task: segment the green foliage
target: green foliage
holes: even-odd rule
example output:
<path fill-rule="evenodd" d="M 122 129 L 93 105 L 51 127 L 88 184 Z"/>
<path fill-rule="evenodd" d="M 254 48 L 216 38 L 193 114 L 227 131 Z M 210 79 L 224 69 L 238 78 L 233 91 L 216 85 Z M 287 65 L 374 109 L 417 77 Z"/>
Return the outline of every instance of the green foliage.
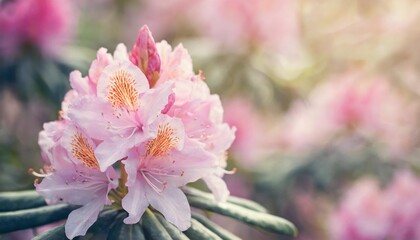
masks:
<path fill-rule="evenodd" d="M 57 205 L 46 206 L 40 207 L 15 211 L 5 212 L 0 213 L 0 233 L 5 233 L 40 226 L 55 222 L 66 218 L 71 211 L 75 209 L 75 206 L 71 206 L 64 204 Z"/>
<path fill-rule="evenodd" d="M 82 240 L 106 239 L 110 240 L 127 239 L 173 239 L 177 240 L 198 239 L 230 239 L 235 240 L 239 238 L 222 227 L 217 225 L 203 215 L 193 212 L 191 226 L 188 230 L 182 232 L 169 222 L 158 212 L 151 208 L 147 209 L 139 223 L 130 225 L 122 221 L 128 215 L 124 210 L 111 206 L 104 209 L 93 226 L 89 229 L 85 236 L 75 238 Z M 6 233 L 18 230 L 32 228 L 59 221 L 65 219 L 71 211 L 78 207 L 64 204 L 45 206 L 45 201 L 34 191 L 25 191 L 21 192 L 9 192 L 0 194 L 0 205 L 3 212 L 0 212 L 0 233 Z M 287 235 L 296 236 L 297 231 L 293 224 L 284 219 L 268 214 L 263 206 L 251 201 L 234 197 L 230 197 L 225 203 L 217 203 L 211 194 L 191 188 L 183 188 L 192 207 L 207 211 L 213 212 L 233 218 L 266 231 Z M 64 225 L 60 225 L 36 237 L 35 240 L 59 240 L 66 239 Z"/>
<path fill-rule="evenodd" d="M 45 201 L 40 195 L 33 191 L 28 190 L 30 191 L 10 192 L 4 192 L 0 193 L 0 212 L 8 211 L 12 211 L 25 209 L 38 207 L 46 205 Z"/>

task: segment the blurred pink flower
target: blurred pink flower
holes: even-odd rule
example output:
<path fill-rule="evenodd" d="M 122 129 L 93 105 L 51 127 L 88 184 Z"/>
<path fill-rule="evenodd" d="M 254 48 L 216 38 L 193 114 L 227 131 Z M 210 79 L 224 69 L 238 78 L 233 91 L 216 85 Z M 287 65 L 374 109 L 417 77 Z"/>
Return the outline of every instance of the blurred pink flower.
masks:
<path fill-rule="evenodd" d="M 343 74 L 334 76 L 314 89 L 310 94 L 306 103 L 296 102 L 284 119 L 280 128 L 283 147 L 291 149 L 307 149 L 324 144 L 336 137 L 343 136 L 354 133 L 367 138 L 376 140 L 388 147 L 393 154 L 403 154 L 410 146 L 409 140 L 414 126 L 412 119 L 414 110 L 390 85 L 385 78 L 369 75 L 360 71 L 351 71 Z"/>
<path fill-rule="evenodd" d="M 173 0 L 168 2 L 162 3 L 155 1 L 146 1 L 144 6 L 140 15 L 141 21 L 150 25 L 153 30 L 162 35 L 170 33 L 181 26 L 188 29 L 190 28 L 201 36 L 207 37 L 213 40 L 218 44 L 225 47 L 231 51 L 235 51 L 258 45 L 284 53 L 294 52 L 299 45 L 300 32 L 299 27 L 296 8 L 296 1 L 292 0 L 252 0 L 248 1 L 236 0 L 201 0 L 195 1 Z M 194 19 L 192 22 L 187 19 Z"/>
<path fill-rule="evenodd" d="M 36 48 L 42 53 L 46 55 L 53 55 L 58 54 L 63 45 L 70 41 L 74 32 L 77 18 L 75 9 L 73 7 L 71 1 L 65 0 L 61 1 L 49 0 L 16 0 L 12 1 L 8 1 L 0 6 L 0 28 L 3 32 L 0 36 L 0 50 L 1 54 L 0 58 L 14 57 L 28 45 Z"/>
<path fill-rule="evenodd" d="M 392 229 L 390 232 L 390 239 L 401 240 L 416 239 L 420 239 L 420 228 L 419 230 L 420 222 L 420 181 L 419 177 L 414 175 L 409 172 L 399 172 L 395 177 L 394 181 L 391 184 L 386 191 L 386 197 L 384 198 L 388 202 L 391 214 L 390 214 L 392 225 Z"/>
<path fill-rule="evenodd" d="M 398 172 L 392 182 L 386 189 L 381 190 L 377 181 L 370 179 L 364 179 L 360 180 L 348 189 L 337 210 L 331 217 L 330 234 L 331 239 L 340 239 L 365 240 L 388 239 L 397 239 L 402 240 L 419 239 L 420 235 L 418 228 L 420 221 L 420 207 L 418 193 L 420 190 L 420 179 L 408 172 Z"/>
<path fill-rule="evenodd" d="M 385 239 L 388 230 L 391 226 L 389 220 L 389 215 L 387 203 L 383 201 L 383 196 L 377 182 L 372 179 L 365 179 L 358 182 L 347 191 L 332 222 L 332 239 L 353 240 L 368 240 Z"/>
<path fill-rule="evenodd" d="M 250 168 L 256 164 L 263 157 L 263 153 L 266 149 L 268 144 L 266 140 L 270 138 L 269 134 L 264 130 L 264 126 L 266 126 L 266 122 L 253 106 L 251 101 L 244 98 L 237 98 L 226 101 L 224 119 L 228 124 L 236 129 L 236 136 L 231 149 L 232 154 L 236 159 L 238 164 L 247 168 Z"/>

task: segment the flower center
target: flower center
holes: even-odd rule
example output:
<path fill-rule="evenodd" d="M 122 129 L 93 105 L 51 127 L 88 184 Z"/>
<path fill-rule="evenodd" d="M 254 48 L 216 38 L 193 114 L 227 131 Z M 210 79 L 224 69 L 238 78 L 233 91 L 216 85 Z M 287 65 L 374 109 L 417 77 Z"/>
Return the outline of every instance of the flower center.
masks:
<path fill-rule="evenodd" d="M 86 138 L 80 133 L 76 133 L 73 137 L 71 144 L 72 146 L 72 151 L 71 151 L 74 157 L 82 162 L 86 167 L 95 169 L 99 169 L 99 165 L 92 148 L 89 144 Z"/>
<path fill-rule="evenodd" d="M 110 83 L 108 95 L 108 99 L 114 109 L 125 107 L 131 110 L 137 110 L 138 106 L 138 92 L 134 86 L 135 80 L 132 74 L 125 70 L 119 69 L 113 74 L 110 80 Z"/>
<path fill-rule="evenodd" d="M 178 137 L 174 136 L 176 132 L 175 131 L 167 122 L 166 124 L 162 125 L 159 126 L 158 131 L 156 138 L 152 139 L 153 140 L 148 141 L 147 145 L 146 156 L 159 157 L 166 155 L 174 146 L 178 143 L 179 139 Z"/>

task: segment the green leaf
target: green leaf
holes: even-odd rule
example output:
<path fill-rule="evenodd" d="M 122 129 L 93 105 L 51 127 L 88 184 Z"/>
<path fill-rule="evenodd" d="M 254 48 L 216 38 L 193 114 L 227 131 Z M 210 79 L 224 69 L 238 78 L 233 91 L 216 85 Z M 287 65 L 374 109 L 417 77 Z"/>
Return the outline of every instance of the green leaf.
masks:
<path fill-rule="evenodd" d="M 206 228 L 206 227 L 196 220 L 195 219 L 191 219 L 191 227 L 185 231 L 183 232 L 191 239 L 206 239 L 221 240 L 221 238 L 210 230 Z"/>
<path fill-rule="evenodd" d="M 79 237 L 79 239 L 84 240 L 100 240 L 105 239 L 109 232 L 116 222 L 117 217 L 119 213 L 119 211 L 115 209 L 105 209 L 100 213 L 96 222 L 90 227 L 85 236 Z"/>
<path fill-rule="evenodd" d="M 150 209 L 146 209 L 146 212 L 143 214 L 142 219 L 143 229 L 145 233 L 147 239 L 166 240 L 171 240 L 172 238 L 171 237 L 164 227 L 162 226 L 153 213 Z"/>
<path fill-rule="evenodd" d="M 35 191 L 31 190 L 27 190 L 29 191 L 8 192 L 4 192 L 0 193 L 0 212 L 9 211 L 13 211 L 32 208 L 38 207 L 46 205 L 44 198 Z"/>
<path fill-rule="evenodd" d="M 234 218 L 240 221 L 263 229 L 271 232 L 295 236 L 297 235 L 297 229 L 292 223 L 285 219 L 278 217 L 265 213 L 257 212 L 228 202 L 222 203 L 217 203 L 214 201 L 196 196 L 187 196 L 189 202 L 191 206 L 202 209 L 214 212 L 230 217 Z"/>
<path fill-rule="evenodd" d="M 144 240 L 146 239 L 143 233 L 143 231 L 139 223 L 135 224 L 126 224 L 122 221 L 126 216 L 126 214 L 124 214 L 119 216 L 118 220 L 112 228 L 109 233 L 107 240 Z"/>
<path fill-rule="evenodd" d="M 67 238 L 65 235 L 65 229 L 64 224 L 49 230 L 45 232 L 40 235 L 33 238 L 33 240 L 67 240 Z"/>
<path fill-rule="evenodd" d="M 71 211 L 78 207 L 76 206 L 71 206 L 64 204 L 60 204 L 58 205 L 54 205 L 22 210 L 10 212 L 4 212 L 0 213 L 0 233 L 5 233 L 40 226 L 60 220 L 65 219 Z"/>
<path fill-rule="evenodd" d="M 268 212 L 266 208 L 255 202 L 246 199 L 230 196 L 229 196 L 227 200 L 228 203 L 230 203 L 244 207 L 255 211 L 267 213 Z M 188 187 L 184 187 L 183 189 L 184 193 L 188 196 L 195 196 L 200 197 L 214 201 L 214 197 L 212 194 L 204 192 L 194 188 Z"/>
<path fill-rule="evenodd" d="M 188 240 L 189 238 L 177 228 L 166 220 L 161 214 L 157 213 L 155 215 L 156 217 L 169 234 L 173 240 Z"/>
<path fill-rule="evenodd" d="M 223 228 L 213 222 L 209 219 L 202 215 L 196 213 L 192 213 L 192 217 L 202 224 L 207 228 L 216 234 L 220 237 L 225 240 L 240 240 L 240 238 Z"/>

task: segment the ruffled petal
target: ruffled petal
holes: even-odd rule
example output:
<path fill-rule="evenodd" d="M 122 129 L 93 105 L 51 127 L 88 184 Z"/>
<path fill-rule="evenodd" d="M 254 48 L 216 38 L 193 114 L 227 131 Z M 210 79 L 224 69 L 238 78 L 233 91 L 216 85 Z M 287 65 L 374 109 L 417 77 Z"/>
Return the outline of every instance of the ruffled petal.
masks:
<path fill-rule="evenodd" d="M 112 62 L 112 57 L 108 52 L 107 54 L 107 49 L 103 48 L 100 48 L 97 52 L 97 59 L 94 60 L 91 65 L 89 71 L 89 79 L 93 84 L 97 84 L 97 83 L 104 68 Z"/>
<path fill-rule="evenodd" d="M 87 77 L 83 78 L 81 72 L 77 70 L 76 70 L 72 72 L 71 71 L 69 78 L 70 84 L 72 88 L 73 89 L 79 94 L 83 95 L 88 94 L 96 94 Z"/>
<path fill-rule="evenodd" d="M 114 60 L 117 61 L 129 60 L 129 59 L 126 46 L 124 44 L 120 43 L 121 44 L 118 44 L 114 52 Z"/>

